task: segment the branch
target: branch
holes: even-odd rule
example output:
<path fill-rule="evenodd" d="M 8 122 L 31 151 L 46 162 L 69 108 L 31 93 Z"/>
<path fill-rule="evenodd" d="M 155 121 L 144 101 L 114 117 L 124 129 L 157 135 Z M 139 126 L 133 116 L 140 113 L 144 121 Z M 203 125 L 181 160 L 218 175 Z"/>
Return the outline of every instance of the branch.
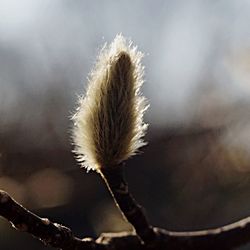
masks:
<path fill-rule="evenodd" d="M 136 233 L 145 245 L 152 248 L 153 247 L 158 250 L 163 249 L 188 249 L 192 250 L 201 249 L 234 249 L 234 248 L 250 242 L 250 217 L 229 225 L 211 230 L 205 230 L 193 232 L 173 232 L 162 229 L 155 228 L 149 224 L 142 207 L 140 206 L 129 192 L 127 183 L 124 178 L 122 165 L 109 168 L 105 168 L 100 171 L 116 203 L 127 220 L 131 223 L 134 228 Z M 132 249 L 131 245 L 128 249 Z"/>
<path fill-rule="evenodd" d="M 13 227 L 20 231 L 29 233 L 36 238 L 42 241 L 46 246 L 50 246 L 59 249 L 67 250 L 72 249 L 79 250 L 77 249 L 90 250 L 104 250 L 105 248 L 103 244 L 95 243 L 95 241 L 87 238 L 82 240 L 74 236 L 71 230 L 66 227 L 56 223 L 52 223 L 49 219 L 40 217 L 31 212 L 22 206 L 13 199 L 5 192 L 0 190 L 0 215 L 7 219 L 11 223 Z"/>
<path fill-rule="evenodd" d="M 0 215 L 7 219 L 17 230 L 29 233 L 43 242 L 46 246 L 50 246 L 58 249 L 67 250 L 148 250 L 152 249 L 163 250 L 169 249 L 174 250 L 179 250 L 183 249 L 188 250 L 198 250 L 196 249 L 208 250 L 212 249 L 227 250 L 234 249 L 247 243 L 250 242 L 250 217 L 229 225 L 210 230 L 197 231 L 193 232 L 173 232 L 158 228 L 152 228 L 158 237 L 154 240 L 154 245 L 149 246 L 142 244 L 134 232 L 110 233 L 103 234 L 97 239 L 88 238 L 80 239 L 74 236 L 71 230 L 64 226 L 52 222 L 47 219 L 41 218 L 20 205 L 5 192 L 0 190 Z"/>
<path fill-rule="evenodd" d="M 139 240 L 134 233 L 110 233 L 104 234 L 99 238 L 99 242 L 106 243 L 117 246 L 116 250 L 148 250 L 152 249 L 159 250 L 164 250 L 168 249 L 173 250 L 195 250 L 199 249 L 206 250 L 231 250 L 239 247 L 250 242 L 250 217 L 248 217 L 235 223 L 225 226 L 214 229 L 190 232 L 175 232 L 169 231 L 159 228 L 154 228 L 154 230 L 158 236 L 157 240 L 153 246 L 148 247 L 145 245 L 140 244 Z M 127 242 L 124 248 L 124 242 Z"/>
<path fill-rule="evenodd" d="M 101 169 L 101 174 L 113 197 L 117 205 L 120 209 L 122 213 L 127 220 L 127 221 L 131 223 L 140 239 L 147 245 L 153 244 L 157 236 L 153 228 L 149 223 L 144 213 L 143 209 L 137 202 L 130 193 L 128 189 L 128 185 L 124 178 L 122 164 L 117 166 Z"/>

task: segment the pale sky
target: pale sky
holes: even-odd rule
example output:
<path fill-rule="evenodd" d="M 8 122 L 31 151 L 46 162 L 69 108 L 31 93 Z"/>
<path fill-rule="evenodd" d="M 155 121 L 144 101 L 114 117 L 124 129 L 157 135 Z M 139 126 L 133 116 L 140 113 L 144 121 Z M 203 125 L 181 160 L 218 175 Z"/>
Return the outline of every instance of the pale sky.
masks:
<path fill-rule="evenodd" d="M 121 33 L 125 36 L 132 39 L 139 49 L 145 53 L 144 62 L 146 69 L 145 76 L 146 82 L 143 88 L 145 94 L 148 98 L 151 106 L 146 116 L 152 125 L 163 126 L 170 123 L 183 122 L 189 118 L 196 108 L 194 99 L 198 96 L 202 85 L 209 85 L 229 95 L 232 100 L 250 97 L 249 79 L 250 75 L 250 33 L 249 29 L 250 17 L 250 0 L 201 1 L 196 0 L 186 1 L 177 0 L 155 1 L 100 1 L 18 0 L 0 0 L 0 111 L 5 114 L 7 120 L 20 106 L 20 102 L 29 108 L 33 98 L 43 106 L 49 89 L 58 89 L 59 93 L 64 92 L 65 108 L 71 109 L 74 105 L 76 94 L 83 90 L 88 73 L 91 69 L 99 50 L 104 43 L 112 41 L 117 33 Z M 38 111 L 36 119 L 40 120 Z"/>

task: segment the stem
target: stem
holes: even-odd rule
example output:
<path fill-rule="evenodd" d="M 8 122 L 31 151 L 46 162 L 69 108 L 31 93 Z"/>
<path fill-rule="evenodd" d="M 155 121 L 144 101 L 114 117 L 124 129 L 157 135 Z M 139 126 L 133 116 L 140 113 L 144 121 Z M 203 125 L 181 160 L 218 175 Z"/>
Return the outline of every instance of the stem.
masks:
<path fill-rule="evenodd" d="M 156 240 L 156 234 L 151 225 L 149 224 L 142 207 L 140 206 L 129 192 L 127 183 L 124 178 L 122 166 L 116 166 L 112 167 L 101 169 L 101 174 L 113 197 L 117 205 L 128 222 L 130 222 L 134 228 L 138 236 L 146 245 L 150 244 Z"/>

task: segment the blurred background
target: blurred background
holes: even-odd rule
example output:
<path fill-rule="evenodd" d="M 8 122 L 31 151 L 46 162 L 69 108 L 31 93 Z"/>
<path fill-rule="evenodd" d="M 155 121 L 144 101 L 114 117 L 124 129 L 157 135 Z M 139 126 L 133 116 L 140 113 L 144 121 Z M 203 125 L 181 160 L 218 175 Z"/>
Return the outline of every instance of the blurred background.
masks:
<path fill-rule="evenodd" d="M 127 230 L 131 228 L 123 220 L 99 176 L 95 173 L 80 169 L 72 154 L 71 133 L 72 124 L 70 118 L 76 107 L 78 93 L 82 94 L 86 86 L 87 77 L 103 44 L 112 41 L 118 32 L 132 40 L 145 55 L 143 62 L 145 66 L 145 84 L 142 89 L 151 106 L 144 118 L 150 124 L 146 139 L 150 143 L 143 150 L 142 154 L 127 161 L 126 173 L 131 191 L 140 203 L 146 208 L 148 216 L 153 225 L 171 230 L 195 230 L 221 226 L 250 215 L 250 35 L 250 0 L 235 0 L 188 1 L 174 0 L 138 1 L 44 0 L 0 0 L 0 189 L 7 191 L 19 202 L 39 215 L 69 226 L 78 237 L 97 236 L 102 232 Z M 48 249 L 29 235 L 16 232 L 4 219 L 0 218 L 0 248 L 6 250 L 31 249 Z"/>

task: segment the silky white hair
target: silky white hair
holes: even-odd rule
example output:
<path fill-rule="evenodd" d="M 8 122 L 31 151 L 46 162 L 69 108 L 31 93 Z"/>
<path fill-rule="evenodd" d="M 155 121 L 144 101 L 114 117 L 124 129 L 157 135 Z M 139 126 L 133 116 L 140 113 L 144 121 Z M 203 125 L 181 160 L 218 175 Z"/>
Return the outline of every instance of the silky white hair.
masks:
<path fill-rule="evenodd" d="M 127 41 L 122 35 L 117 35 L 113 42 L 109 46 L 105 45 L 101 51 L 94 69 L 91 73 L 86 94 L 80 98 L 79 105 L 76 113 L 73 117 L 74 124 L 73 133 L 73 137 L 77 158 L 85 168 L 99 171 L 103 168 L 116 166 L 136 153 L 140 147 L 147 144 L 142 140 L 148 125 L 143 122 L 143 115 L 148 106 L 144 98 L 140 93 L 140 88 L 143 83 L 144 68 L 141 64 L 142 53 L 138 51 L 131 41 Z"/>

